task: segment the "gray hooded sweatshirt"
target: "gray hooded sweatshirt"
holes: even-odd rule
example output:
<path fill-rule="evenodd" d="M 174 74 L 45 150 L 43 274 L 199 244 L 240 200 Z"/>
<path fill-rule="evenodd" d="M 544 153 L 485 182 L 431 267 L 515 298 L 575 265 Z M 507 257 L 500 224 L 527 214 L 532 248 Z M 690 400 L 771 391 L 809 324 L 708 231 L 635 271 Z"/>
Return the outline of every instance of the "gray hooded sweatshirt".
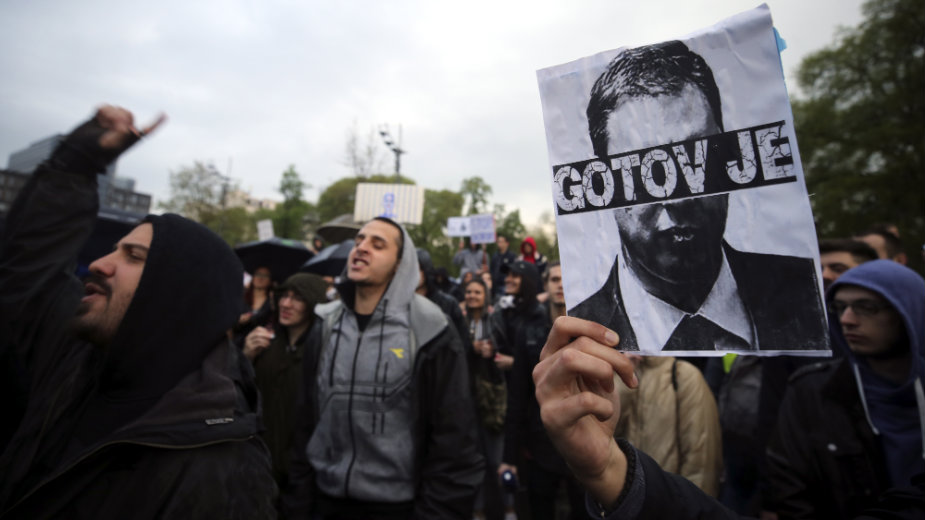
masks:
<path fill-rule="evenodd" d="M 321 329 L 313 398 L 317 421 L 306 449 L 307 459 L 313 469 L 317 488 L 330 497 L 367 502 L 391 503 L 420 501 L 422 479 L 445 480 L 441 495 L 452 486 L 470 487 L 473 497 L 481 463 L 477 454 L 463 471 L 441 463 L 448 473 L 437 477 L 428 474 L 426 458 L 451 448 L 458 455 L 475 454 L 475 436 L 465 424 L 466 418 L 455 409 L 468 409 L 458 402 L 449 410 L 446 399 L 468 399 L 464 359 L 457 336 L 439 308 L 424 297 L 414 294 L 419 278 L 417 255 L 410 237 L 405 230 L 402 258 L 396 273 L 364 330 L 360 332 L 352 304 L 354 286 L 350 283 L 340 288 L 344 299 L 315 307 Z M 459 417 L 441 419 L 456 422 L 445 436 L 455 446 L 436 449 L 435 440 L 422 437 L 447 426 L 429 424 L 447 412 Z M 453 395 L 426 396 L 431 384 L 421 381 L 434 378 L 462 382 L 449 390 Z M 449 356 L 461 361 L 437 364 L 426 361 L 422 363 L 451 371 L 445 374 L 421 374 L 422 360 Z M 468 491 L 456 490 L 444 497 L 429 497 L 439 503 L 444 499 L 458 502 Z M 446 410 L 426 410 L 431 401 Z"/>

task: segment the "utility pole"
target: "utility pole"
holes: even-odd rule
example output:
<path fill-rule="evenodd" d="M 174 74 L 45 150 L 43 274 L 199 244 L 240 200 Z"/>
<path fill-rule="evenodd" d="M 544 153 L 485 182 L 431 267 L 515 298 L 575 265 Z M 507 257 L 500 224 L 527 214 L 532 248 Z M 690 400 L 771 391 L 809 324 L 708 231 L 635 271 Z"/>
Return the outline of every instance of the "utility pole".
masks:
<path fill-rule="evenodd" d="M 399 125 L 399 133 L 397 142 L 391 135 L 387 126 L 383 124 L 380 128 L 379 133 L 387 147 L 395 154 L 395 181 L 396 183 L 400 182 L 400 159 L 401 155 L 407 153 L 401 146 L 402 130 L 401 125 Z"/>

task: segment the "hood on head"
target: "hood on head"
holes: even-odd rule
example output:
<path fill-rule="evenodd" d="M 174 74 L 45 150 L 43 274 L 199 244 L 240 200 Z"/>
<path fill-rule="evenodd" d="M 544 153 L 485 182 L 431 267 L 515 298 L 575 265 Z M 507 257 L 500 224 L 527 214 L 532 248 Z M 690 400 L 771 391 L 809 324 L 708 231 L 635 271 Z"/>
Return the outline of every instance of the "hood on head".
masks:
<path fill-rule="evenodd" d="M 835 294 L 839 288 L 848 285 L 860 287 L 877 293 L 893 306 L 901 316 L 909 341 L 912 354 L 912 368 L 909 379 L 925 375 L 925 280 L 916 272 L 896 262 L 889 260 L 874 260 L 850 269 L 833 282 L 826 293 L 827 303 L 831 304 Z M 848 347 L 841 329 L 837 316 L 832 315 L 830 319 L 833 342 L 853 359 L 855 358 Z"/>
<path fill-rule="evenodd" d="M 403 238 L 402 256 L 395 274 L 381 300 L 388 300 L 390 309 L 396 309 L 403 306 L 411 300 L 419 283 L 420 278 L 418 254 L 412 239 L 405 228 L 397 222 L 383 217 L 377 218 L 390 222 L 401 230 Z M 349 307 L 353 309 L 355 284 L 345 276 L 343 282 L 336 286 L 342 299 Z"/>
<path fill-rule="evenodd" d="M 525 246 L 526 244 L 530 244 L 532 247 L 532 254 L 536 254 L 537 249 L 536 247 L 536 243 L 533 237 L 527 236 L 521 243 L 520 250 L 522 255 L 526 255 Z"/>
<path fill-rule="evenodd" d="M 327 284 L 321 276 L 311 273 L 298 273 L 291 276 L 276 290 L 278 298 L 287 291 L 292 290 L 301 296 L 310 310 L 315 304 L 327 301 L 326 294 Z"/>
<path fill-rule="evenodd" d="M 112 342 L 106 351 L 100 381 L 101 392 L 114 399 L 148 399 L 162 395 L 184 376 L 199 368 L 205 358 L 236 322 L 243 308 L 241 293 L 243 270 L 240 261 L 228 244 L 205 226 L 175 214 L 148 215 L 143 222 L 153 225 L 153 237 L 139 285 Z"/>

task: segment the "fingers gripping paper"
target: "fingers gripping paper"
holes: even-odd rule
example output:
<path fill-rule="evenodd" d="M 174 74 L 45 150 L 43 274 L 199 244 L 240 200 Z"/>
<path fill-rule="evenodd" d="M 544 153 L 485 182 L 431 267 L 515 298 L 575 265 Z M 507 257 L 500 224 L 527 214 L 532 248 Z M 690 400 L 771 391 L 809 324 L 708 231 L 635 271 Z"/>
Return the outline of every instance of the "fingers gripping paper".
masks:
<path fill-rule="evenodd" d="M 821 294 L 817 242 L 769 9 L 763 5 L 680 40 L 603 52 L 572 62 L 538 71 L 550 161 L 550 174 L 568 314 L 603 323 L 621 335 L 620 349 L 666 355 L 716 355 L 728 352 L 766 354 L 789 353 L 819 355 L 828 353 L 827 327 Z"/>

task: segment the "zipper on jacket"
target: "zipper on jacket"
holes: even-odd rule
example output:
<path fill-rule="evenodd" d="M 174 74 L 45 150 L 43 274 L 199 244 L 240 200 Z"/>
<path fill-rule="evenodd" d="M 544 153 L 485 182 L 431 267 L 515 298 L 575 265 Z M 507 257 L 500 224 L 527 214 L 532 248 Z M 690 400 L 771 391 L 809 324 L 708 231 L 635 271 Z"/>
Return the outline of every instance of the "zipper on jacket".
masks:
<path fill-rule="evenodd" d="M 338 352 L 340 337 L 341 337 L 342 323 L 344 312 L 342 311 L 337 321 L 337 327 L 336 334 L 337 332 L 337 337 L 332 355 L 329 371 L 329 387 L 334 387 L 334 373 L 336 358 Z M 332 330 L 332 334 L 336 331 Z M 322 344 L 322 349 L 324 346 Z"/>
<path fill-rule="evenodd" d="M 351 458 L 345 476 L 344 490 L 345 498 L 349 498 L 349 484 L 353 466 L 356 460 L 356 442 L 353 421 L 353 406 L 355 386 L 355 376 L 358 357 L 362 343 L 362 338 L 363 334 L 361 333 L 358 339 L 352 363 L 350 390 L 348 402 L 348 429 L 350 437 L 351 449 Z"/>

